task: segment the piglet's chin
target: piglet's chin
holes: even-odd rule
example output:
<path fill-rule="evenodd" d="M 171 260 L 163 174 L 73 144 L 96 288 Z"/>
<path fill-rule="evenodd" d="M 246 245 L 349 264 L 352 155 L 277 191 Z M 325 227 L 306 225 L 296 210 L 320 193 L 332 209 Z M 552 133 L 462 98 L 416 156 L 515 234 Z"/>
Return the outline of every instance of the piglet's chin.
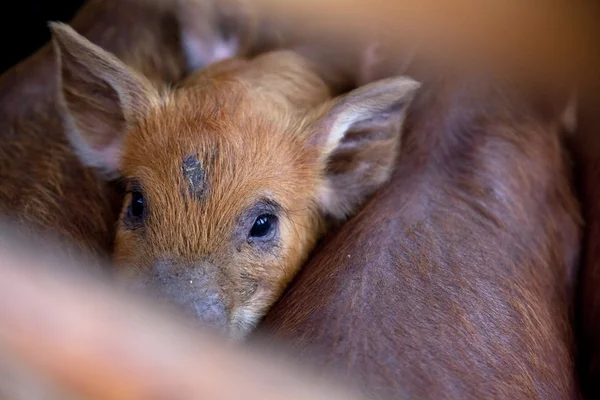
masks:
<path fill-rule="evenodd" d="M 231 312 L 230 325 L 230 336 L 238 340 L 246 338 L 257 326 L 273 304 L 277 299 L 277 294 L 263 287 L 260 287 L 254 294 L 252 298 L 247 301 L 244 305 L 235 309 Z"/>

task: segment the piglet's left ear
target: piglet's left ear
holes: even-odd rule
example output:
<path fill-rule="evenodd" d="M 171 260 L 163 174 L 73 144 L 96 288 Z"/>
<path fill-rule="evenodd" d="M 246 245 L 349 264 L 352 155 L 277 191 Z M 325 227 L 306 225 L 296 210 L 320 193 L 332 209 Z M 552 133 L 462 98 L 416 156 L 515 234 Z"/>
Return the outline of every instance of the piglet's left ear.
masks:
<path fill-rule="evenodd" d="M 406 110 L 414 98 L 420 83 L 408 77 L 396 77 L 369 84 L 333 100 L 321 108 L 311 130 L 311 135 L 307 140 L 307 145 L 318 147 L 324 174 L 324 181 L 319 190 L 319 202 L 323 211 L 333 217 L 341 219 L 352 213 L 377 189 L 389 179 L 394 166 Z"/>

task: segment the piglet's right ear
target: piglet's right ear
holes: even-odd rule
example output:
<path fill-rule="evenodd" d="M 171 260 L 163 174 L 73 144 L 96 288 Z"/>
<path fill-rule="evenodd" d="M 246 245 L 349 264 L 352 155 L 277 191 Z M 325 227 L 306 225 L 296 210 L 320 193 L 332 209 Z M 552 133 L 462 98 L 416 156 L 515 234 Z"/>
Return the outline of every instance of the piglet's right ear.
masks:
<path fill-rule="evenodd" d="M 110 178 L 114 178 L 119 165 L 122 142 L 128 126 L 143 116 L 152 104 L 158 100 L 158 93 L 147 80 L 130 69 L 114 56 L 95 45 L 77 33 L 68 25 L 60 23 L 50 23 L 59 74 L 59 97 L 63 111 L 68 136 L 77 153 L 84 164 L 98 169 Z"/>

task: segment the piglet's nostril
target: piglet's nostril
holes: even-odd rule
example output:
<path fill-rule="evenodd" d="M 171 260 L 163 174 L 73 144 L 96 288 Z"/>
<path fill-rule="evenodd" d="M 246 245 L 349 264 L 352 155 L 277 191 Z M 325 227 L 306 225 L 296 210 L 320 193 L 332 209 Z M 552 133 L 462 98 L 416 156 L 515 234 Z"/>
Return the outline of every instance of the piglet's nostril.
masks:
<path fill-rule="evenodd" d="M 173 261 L 162 259 L 164 260 L 155 261 L 152 266 L 151 272 L 153 277 L 158 280 L 166 282 L 175 279 L 181 279 L 186 273 L 186 268 Z"/>
<path fill-rule="evenodd" d="M 203 298 L 195 301 L 191 304 L 188 305 L 189 311 L 193 311 L 194 316 L 207 326 L 215 328 L 225 328 L 228 322 L 228 315 L 227 310 L 223 302 L 216 298 Z"/>
<path fill-rule="evenodd" d="M 209 265 L 183 265 L 179 263 L 164 259 L 155 262 L 152 267 L 152 276 L 149 289 L 169 303 L 176 305 L 179 310 L 192 317 L 205 327 L 220 330 L 227 327 L 229 320 L 229 310 L 216 276 L 214 274 L 214 269 Z"/>
<path fill-rule="evenodd" d="M 193 288 L 178 288 L 177 292 L 170 291 L 167 295 L 166 300 L 177 306 L 180 312 L 194 319 L 202 326 L 209 329 L 215 329 L 220 331 L 227 327 L 229 320 L 229 315 L 227 307 L 220 297 L 209 290 L 202 290 L 198 291 Z"/>

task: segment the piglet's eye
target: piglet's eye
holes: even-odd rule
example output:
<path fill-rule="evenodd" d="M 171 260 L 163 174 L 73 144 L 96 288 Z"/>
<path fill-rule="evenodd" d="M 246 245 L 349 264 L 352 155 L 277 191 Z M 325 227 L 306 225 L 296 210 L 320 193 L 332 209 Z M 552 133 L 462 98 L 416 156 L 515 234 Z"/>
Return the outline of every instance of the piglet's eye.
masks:
<path fill-rule="evenodd" d="M 140 218 L 143 216 L 145 207 L 143 193 L 136 191 L 131 193 L 130 215 L 134 218 Z"/>
<path fill-rule="evenodd" d="M 257 217 L 250 231 L 249 237 L 253 238 L 262 239 L 267 239 L 271 237 L 275 232 L 276 227 L 278 222 L 277 217 L 271 214 L 263 214 Z"/>

